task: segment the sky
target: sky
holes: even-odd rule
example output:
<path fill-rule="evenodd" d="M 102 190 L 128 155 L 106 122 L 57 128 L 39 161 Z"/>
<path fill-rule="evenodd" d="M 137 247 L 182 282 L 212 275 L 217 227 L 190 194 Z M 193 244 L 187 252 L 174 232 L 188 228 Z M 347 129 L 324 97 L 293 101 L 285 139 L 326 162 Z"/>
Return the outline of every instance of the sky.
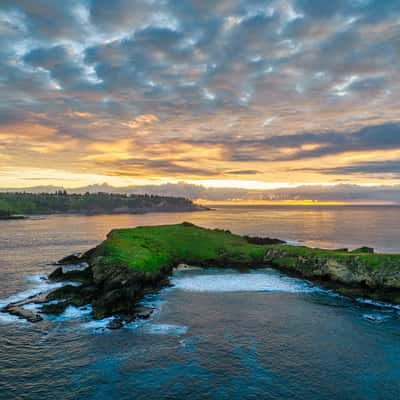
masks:
<path fill-rule="evenodd" d="M 400 185 L 400 1 L 395 0 L 115 0 L 0 0 L 0 188 L 52 185 L 75 187 L 105 182 L 115 186 L 159 184 L 184 182 L 212 187 L 231 187 L 247 189 L 289 188 L 296 185 Z"/>

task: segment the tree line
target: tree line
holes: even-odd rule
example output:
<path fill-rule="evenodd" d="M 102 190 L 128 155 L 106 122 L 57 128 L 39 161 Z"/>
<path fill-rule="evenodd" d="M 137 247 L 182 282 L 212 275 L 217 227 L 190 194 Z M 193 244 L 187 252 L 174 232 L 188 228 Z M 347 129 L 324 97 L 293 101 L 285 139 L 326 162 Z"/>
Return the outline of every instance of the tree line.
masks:
<path fill-rule="evenodd" d="M 0 216 L 5 217 L 20 214 L 30 215 L 35 214 L 70 213 L 86 213 L 91 214 L 125 212 L 136 213 L 152 211 L 187 211 L 199 208 L 189 200 L 181 197 L 171 197 L 152 195 L 133 195 L 102 193 L 68 194 L 65 190 L 52 193 L 37 193 L 18 192 L 14 193 L 8 192 L 4 193 L 0 193 Z"/>

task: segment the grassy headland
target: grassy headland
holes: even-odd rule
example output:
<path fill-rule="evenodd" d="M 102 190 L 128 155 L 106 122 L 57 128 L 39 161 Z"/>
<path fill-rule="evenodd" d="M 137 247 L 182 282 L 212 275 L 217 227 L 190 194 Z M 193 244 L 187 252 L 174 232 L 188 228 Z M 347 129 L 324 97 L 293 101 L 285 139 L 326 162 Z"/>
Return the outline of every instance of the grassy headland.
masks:
<path fill-rule="evenodd" d="M 94 318 L 102 318 L 112 315 L 119 317 L 117 325 L 121 326 L 121 320 L 128 321 L 144 313 L 137 304 L 144 294 L 155 290 L 168 284 L 168 278 L 174 267 L 181 263 L 205 267 L 246 268 L 272 267 L 291 274 L 326 284 L 344 294 L 354 297 L 368 297 L 400 304 L 400 255 L 373 254 L 372 249 L 364 248 L 349 252 L 345 249 L 333 250 L 326 250 L 277 244 L 275 239 L 246 237 L 233 234 L 228 231 L 202 228 L 189 223 L 173 225 L 139 227 L 131 229 L 117 229 L 110 232 L 105 241 L 81 256 L 72 255 L 60 261 L 60 264 L 87 262 L 89 266 L 83 271 L 63 271 L 62 267 L 57 268 L 48 278 L 54 281 L 78 281 L 83 283 L 79 286 L 67 285 L 50 293 L 45 300 L 53 302 L 43 306 L 42 312 L 60 313 L 70 304 L 77 306 L 92 304 Z M 15 311 L 16 304 L 11 304 L 9 308 Z"/>
<path fill-rule="evenodd" d="M 173 225 L 138 227 L 133 229 L 119 229 L 111 231 L 104 242 L 98 246 L 92 258 L 93 262 L 110 265 L 119 265 L 149 273 L 157 272 L 159 268 L 167 266 L 174 266 L 181 263 L 200 265 L 224 265 L 225 267 L 239 265 L 250 267 L 262 264 L 265 251 L 264 247 L 248 243 L 245 238 L 226 231 L 205 229 L 188 223 Z"/>
<path fill-rule="evenodd" d="M 215 263 L 219 264 L 232 262 L 250 267 L 268 264 L 272 264 L 290 269 L 307 268 L 314 270 L 314 263 L 318 265 L 332 261 L 354 267 L 361 271 L 373 273 L 383 269 L 400 271 L 400 255 L 394 254 L 375 254 L 367 251 L 367 247 L 349 251 L 345 249 L 333 250 L 328 250 L 280 244 L 276 245 L 259 245 L 250 243 L 246 238 L 227 231 L 217 229 L 213 230 L 200 227 L 188 223 L 174 225 L 152 226 L 113 230 L 109 233 L 106 240 L 98 246 L 95 254 L 100 254 L 95 260 L 104 264 L 115 265 L 122 265 L 135 269 L 147 272 L 155 272 L 159 267 L 178 262 L 201 265 Z"/>
<path fill-rule="evenodd" d="M 187 223 L 176 225 L 160 226 L 113 230 L 104 242 L 97 247 L 91 257 L 92 265 L 124 266 L 134 270 L 143 272 L 148 275 L 157 274 L 160 269 L 171 268 L 180 263 L 184 263 L 202 266 L 210 266 L 252 268 L 270 266 L 292 274 L 299 275 L 308 279 L 328 282 L 346 286 L 342 291 L 348 294 L 373 296 L 376 291 L 378 297 L 400 303 L 400 254 L 373 254 L 369 248 L 361 248 L 350 252 L 345 249 L 327 250 L 279 244 L 253 244 L 259 241 L 233 234 L 227 231 L 206 229 Z"/>

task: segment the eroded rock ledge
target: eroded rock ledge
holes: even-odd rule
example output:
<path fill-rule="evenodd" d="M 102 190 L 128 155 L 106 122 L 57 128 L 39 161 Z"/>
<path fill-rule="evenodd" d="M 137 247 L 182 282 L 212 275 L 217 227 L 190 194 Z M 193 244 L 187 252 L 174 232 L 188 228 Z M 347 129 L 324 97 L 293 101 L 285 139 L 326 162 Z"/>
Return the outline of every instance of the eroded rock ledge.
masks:
<path fill-rule="evenodd" d="M 115 319 L 110 325 L 110 329 L 122 326 L 122 321 L 131 321 L 136 318 L 148 318 L 151 312 L 138 305 L 138 301 L 147 293 L 154 292 L 169 284 L 168 278 L 177 264 L 186 264 L 204 267 L 223 267 L 244 269 L 266 267 L 273 267 L 292 275 L 298 276 L 321 283 L 347 295 L 357 297 L 363 296 L 385 301 L 400 303 L 400 255 L 373 254 L 373 249 L 365 247 L 351 252 L 346 249 L 325 250 L 296 246 L 290 246 L 277 239 L 244 237 L 219 229 L 212 230 L 199 227 L 189 223 L 182 224 L 124 229 L 111 231 L 104 242 L 82 255 L 76 254 L 59 261 L 60 266 L 49 275 L 49 281 L 79 281 L 79 285 L 66 285 L 51 292 L 41 299 L 42 305 L 41 312 L 55 314 L 62 313 L 68 305 L 80 306 L 91 305 L 93 310 L 93 316 L 96 320 L 114 315 Z M 64 271 L 62 265 L 87 263 L 87 268 L 78 270 Z M 15 310 L 15 304 L 7 306 L 9 311 Z M 27 317 L 21 313 L 20 317 Z M 24 307 L 19 304 L 20 310 Z"/>

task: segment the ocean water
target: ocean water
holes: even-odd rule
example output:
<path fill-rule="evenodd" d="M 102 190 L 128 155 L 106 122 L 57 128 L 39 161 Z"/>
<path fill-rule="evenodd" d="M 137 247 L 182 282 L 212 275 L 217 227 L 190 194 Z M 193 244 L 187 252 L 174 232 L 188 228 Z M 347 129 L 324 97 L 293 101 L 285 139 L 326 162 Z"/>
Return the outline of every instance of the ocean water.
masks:
<path fill-rule="evenodd" d="M 242 273 L 228 268 L 178 271 L 172 278 L 173 287 L 144 299 L 144 303 L 152 305 L 156 310 L 150 320 L 132 323 L 117 331 L 105 330 L 108 320 L 94 321 L 90 318 L 90 307 L 70 307 L 59 317 L 49 317 L 37 324 L 31 324 L 5 314 L 0 314 L 0 399 L 151 399 L 350 399 L 398 399 L 400 391 L 400 307 L 376 303 L 363 299 L 351 300 L 321 289 L 306 281 L 288 277 L 272 269 L 252 270 Z M 50 288 L 41 278 L 53 269 L 52 262 L 73 252 L 85 250 L 97 244 L 111 228 L 190 221 L 203 226 L 229 229 L 236 233 L 278 237 L 298 243 L 331 248 L 367 245 L 386 252 L 400 252 L 400 208 L 391 207 L 218 207 L 215 211 L 190 213 L 99 216 L 53 216 L 22 221 L 0 221 L 0 306 Z"/>

